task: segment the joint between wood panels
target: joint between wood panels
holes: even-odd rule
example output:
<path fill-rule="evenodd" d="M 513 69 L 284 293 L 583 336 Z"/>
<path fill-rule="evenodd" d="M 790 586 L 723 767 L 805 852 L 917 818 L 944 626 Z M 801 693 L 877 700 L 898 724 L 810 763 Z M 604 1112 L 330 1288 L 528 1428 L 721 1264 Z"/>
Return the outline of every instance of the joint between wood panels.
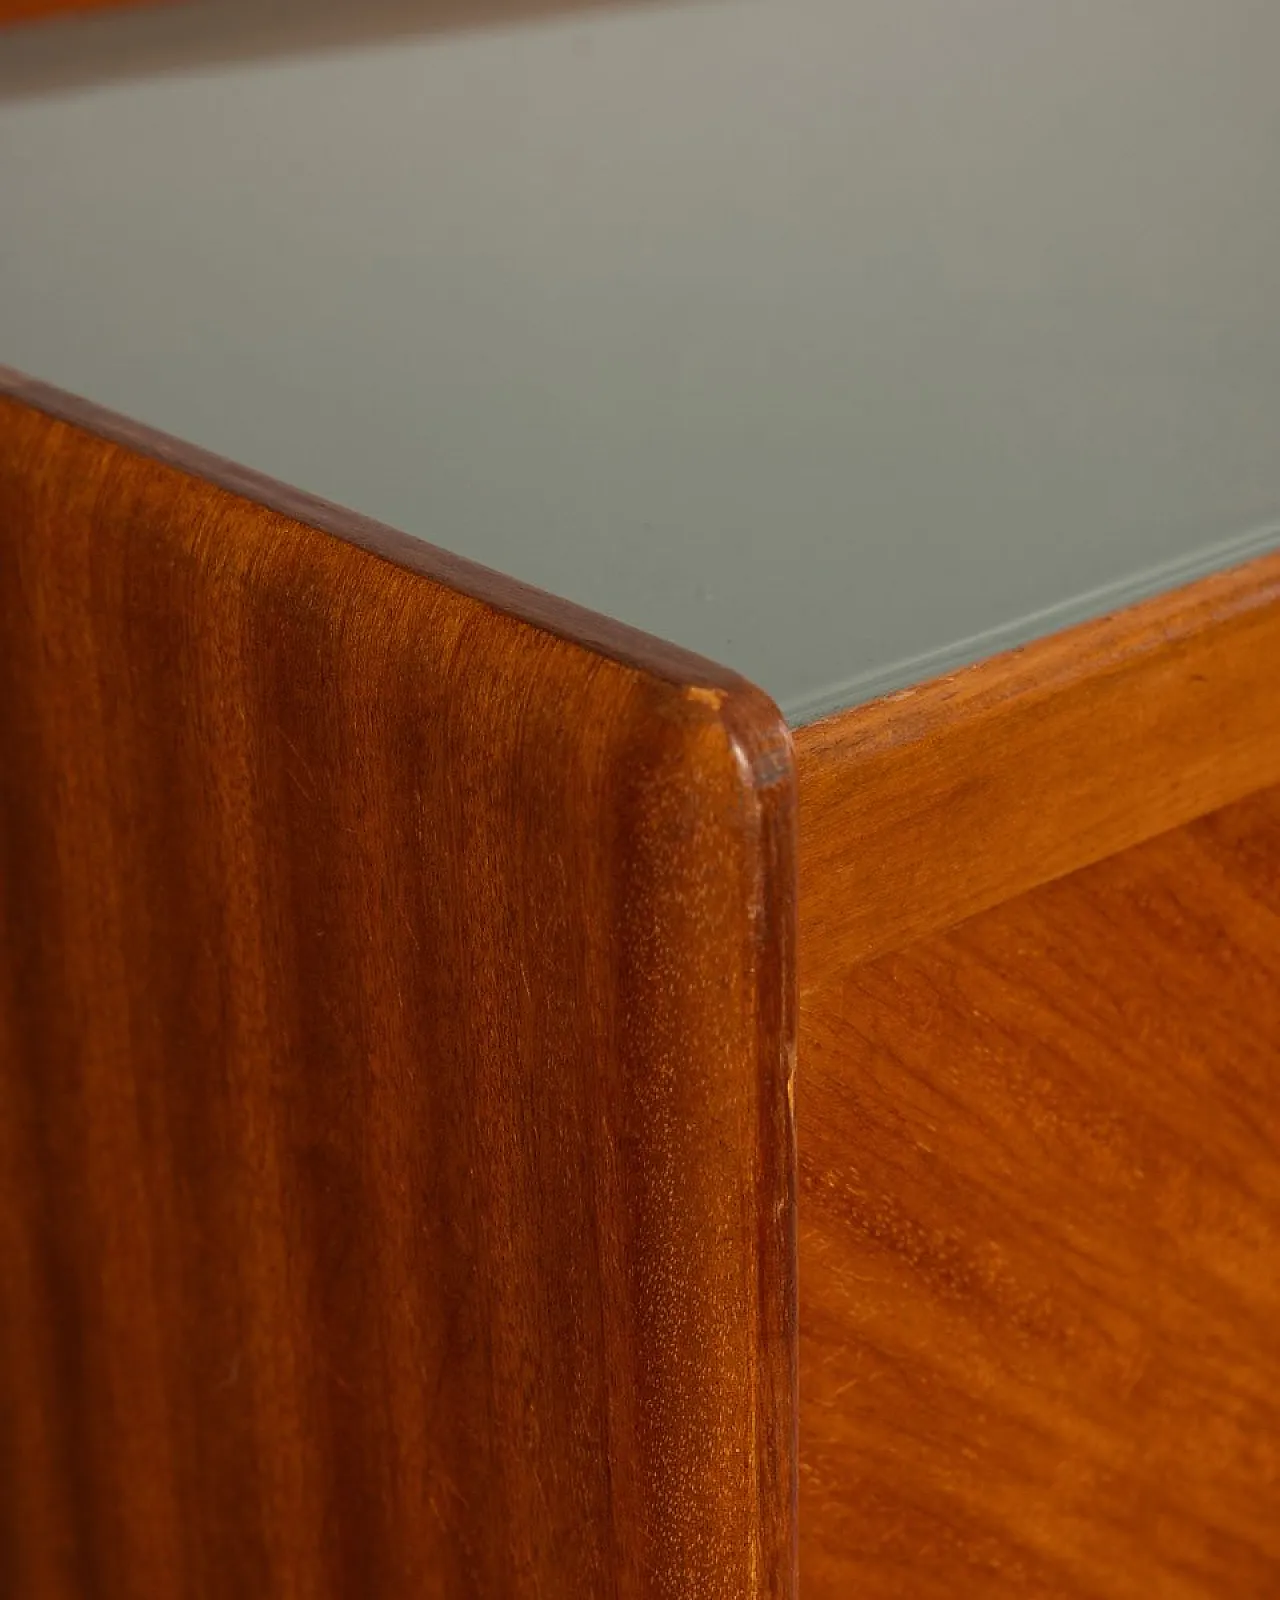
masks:
<path fill-rule="evenodd" d="M 1270 554 L 1125 610 L 803 729 L 795 734 L 799 778 L 801 979 L 806 992 L 842 966 L 880 954 L 1280 780 L 1280 743 L 1273 734 L 1280 705 L 1280 555 Z"/>

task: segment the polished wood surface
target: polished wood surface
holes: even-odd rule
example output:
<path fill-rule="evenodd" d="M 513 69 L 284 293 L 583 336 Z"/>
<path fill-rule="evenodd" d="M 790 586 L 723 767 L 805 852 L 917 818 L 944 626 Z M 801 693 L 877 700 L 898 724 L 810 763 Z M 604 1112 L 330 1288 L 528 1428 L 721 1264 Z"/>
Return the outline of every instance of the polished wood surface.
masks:
<path fill-rule="evenodd" d="M 1280 681 L 1280 554 L 1274 554 L 935 681 L 800 729 L 795 736 L 800 787 L 800 972 L 806 990 L 837 974 L 850 962 L 886 951 L 1280 780 L 1277 691 Z"/>
<path fill-rule="evenodd" d="M 1280 1590 L 1280 793 L 1274 788 L 830 979 L 802 1000 L 798 1104 L 801 1186 L 801 1592 L 806 1600 L 952 1600 L 956 1595 L 1083 1600 L 1263 1600 Z"/>
<path fill-rule="evenodd" d="M 0 1594 L 36 1599 L 218 1597 L 792 1596 L 794 1591 L 793 777 L 787 733 L 770 702 L 729 674 L 8 375 L 0 405 Z"/>
<path fill-rule="evenodd" d="M 793 1095 L 796 784 L 789 735 L 768 700 L 722 669 L 8 373 L 0 375 L 0 1533 L 0 1591 L 47 1600 L 123 1595 L 784 1597 L 796 1596 L 796 1320 Z M 1280 905 L 1280 557 L 1274 557 L 798 733 L 801 886 L 801 1597 L 1034 1596 L 1110 1600 L 1280 1593 Z"/>

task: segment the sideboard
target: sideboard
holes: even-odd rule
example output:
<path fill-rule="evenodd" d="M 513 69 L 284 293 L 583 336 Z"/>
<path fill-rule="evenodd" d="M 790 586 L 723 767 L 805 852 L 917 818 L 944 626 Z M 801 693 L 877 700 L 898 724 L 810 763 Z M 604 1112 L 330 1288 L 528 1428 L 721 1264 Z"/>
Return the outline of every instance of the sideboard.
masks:
<path fill-rule="evenodd" d="M 1280 1572 L 1279 1303 L 1280 557 L 1274 555 L 792 732 L 766 695 L 727 670 L 9 373 L 0 387 L 0 1095 L 0 1209 L 6 1277 L 0 1351 L 5 1590 L 18 1595 L 795 1596 L 858 1594 L 1265 1594 Z"/>
<path fill-rule="evenodd" d="M 235 2 L 69 15 L 0 33 L 0 639 L 0 1595 L 18 1600 L 1026 1600 L 1267 1600 L 1280 1593 L 1280 217 L 1280 9 L 1244 0 L 671 0 L 665 4 Z"/>

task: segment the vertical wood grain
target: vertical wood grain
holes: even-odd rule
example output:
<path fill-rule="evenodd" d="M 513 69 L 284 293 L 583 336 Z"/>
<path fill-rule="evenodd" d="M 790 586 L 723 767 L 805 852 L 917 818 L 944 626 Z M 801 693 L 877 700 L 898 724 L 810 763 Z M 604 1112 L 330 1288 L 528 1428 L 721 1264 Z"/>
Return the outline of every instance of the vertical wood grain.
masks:
<path fill-rule="evenodd" d="M 6 1266 L 0 1320 L 0 1591 L 39 1600 L 174 1596 L 793 1596 L 795 1324 L 792 1069 L 793 780 L 787 731 L 766 699 L 730 675 L 11 378 L 0 409 L 0 1231 Z"/>

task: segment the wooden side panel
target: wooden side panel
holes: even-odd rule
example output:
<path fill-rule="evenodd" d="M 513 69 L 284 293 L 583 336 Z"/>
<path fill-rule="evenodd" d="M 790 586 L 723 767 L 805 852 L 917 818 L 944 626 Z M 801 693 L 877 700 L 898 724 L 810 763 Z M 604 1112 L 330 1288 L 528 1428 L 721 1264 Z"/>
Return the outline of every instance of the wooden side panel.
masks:
<path fill-rule="evenodd" d="M 1280 1595 L 1280 791 L 1274 788 L 831 979 L 802 1002 L 799 1113 L 801 1192 L 801 1587 L 806 1600 L 951 1600 L 958 1595 L 1134 1600 Z"/>
<path fill-rule="evenodd" d="M 796 735 L 800 790 L 800 971 L 805 989 L 838 975 L 849 962 L 884 952 L 1280 781 L 1280 555 L 1276 553 L 945 677 L 806 727 Z"/>
<path fill-rule="evenodd" d="M 711 668 L 13 380 L 0 409 L 0 1593 L 36 1600 L 322 1597 L 793 1596 L 795 1370 L 791 960 L 793 785 L 787 732 L 765 697 Z"/>

